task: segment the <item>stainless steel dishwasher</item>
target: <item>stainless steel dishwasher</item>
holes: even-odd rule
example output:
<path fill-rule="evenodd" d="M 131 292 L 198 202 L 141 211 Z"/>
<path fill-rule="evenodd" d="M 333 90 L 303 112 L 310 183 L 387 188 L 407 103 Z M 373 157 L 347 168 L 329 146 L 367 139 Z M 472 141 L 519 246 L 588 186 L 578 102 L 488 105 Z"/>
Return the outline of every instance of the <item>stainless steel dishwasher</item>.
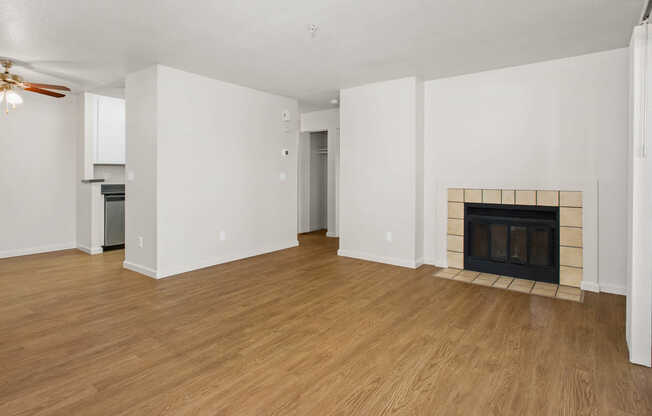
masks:
<path fill-rule="evenodd" d="M 107 250 L 124 248 L 125 236 L 125 211 L 124 207 L 125 197 L 125 189 L 124 185 L 102 185 L 101 192 L 104 196 L 104 242 L 103 249 Z"/>

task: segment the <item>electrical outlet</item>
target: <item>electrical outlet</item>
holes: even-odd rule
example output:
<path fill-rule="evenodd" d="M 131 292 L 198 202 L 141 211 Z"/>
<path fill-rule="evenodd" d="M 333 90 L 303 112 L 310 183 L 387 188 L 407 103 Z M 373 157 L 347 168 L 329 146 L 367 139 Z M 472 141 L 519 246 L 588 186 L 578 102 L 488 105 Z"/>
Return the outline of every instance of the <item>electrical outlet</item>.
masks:
<path fill-rule="evenodd" d="M 386 231 L 386 241 L 388 242 L 392 242 L 392 232 L 388 231 L 387 233 Z"/>
<path fill-rule="evenodd" d="M 287 174 L 285 172 L 281 172 L 279 176 L 279 178 L 281 182 L 285 182 L 287 178 Z"/>
<path fill-rule="evenodd" d="M 138 236 L 138 246 L 139 248 L 143 248 L 144 246 L 144 240 L 142 236 Z"/>
<path fill-rule="evenodd" d="M 220 241 L 225 241 L 226 239 L 226 232 L 224 231 L 220 231 L 219 233 L 219 237 Z"/>

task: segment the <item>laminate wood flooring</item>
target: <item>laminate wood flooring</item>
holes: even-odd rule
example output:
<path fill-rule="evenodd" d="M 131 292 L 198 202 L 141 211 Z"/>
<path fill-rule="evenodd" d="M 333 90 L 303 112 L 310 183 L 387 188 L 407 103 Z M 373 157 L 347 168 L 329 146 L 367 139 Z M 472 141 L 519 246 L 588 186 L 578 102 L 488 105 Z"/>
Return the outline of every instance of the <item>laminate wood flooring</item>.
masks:
<path fill-rule="evenodd" d="M 586 292 L 583 304 L 476 286 L 434 277 L 435 267 L 426 266 L 413 270 L 336 256 L 337 240 L 314 233 L 299 236 L 301 246 L 156 281 L 122 268 L 123 251 L 116 251 L 93 257 L 74 250 L 0 260 L 0 415 L 378 415 L 382 414 L 439 415 L 652 415 L 652 370 L 628 364 L 625 340 L 625 297 Z"/>

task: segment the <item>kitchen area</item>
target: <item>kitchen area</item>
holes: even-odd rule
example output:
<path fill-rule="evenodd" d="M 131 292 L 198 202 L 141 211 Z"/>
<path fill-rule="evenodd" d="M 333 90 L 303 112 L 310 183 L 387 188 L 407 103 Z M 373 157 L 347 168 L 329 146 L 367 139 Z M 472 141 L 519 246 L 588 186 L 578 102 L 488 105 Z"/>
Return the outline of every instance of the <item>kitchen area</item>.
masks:
<path fill-rule="evenodd" d="M 100 94 L 84 93 L 80 104 L 84 108 L 79 112 L 83 115 L 80 122 L 81 132 L 78 145 L 82 151 L 78 152 L 77 167 L 79 178 L 77 197 L 77 243 L 80 250 L 92 255 L 99 254 L 105 251 L 124 248 L 125 208 L 125 108 L 124 93 L 122 89 L 111 89 Z"/>

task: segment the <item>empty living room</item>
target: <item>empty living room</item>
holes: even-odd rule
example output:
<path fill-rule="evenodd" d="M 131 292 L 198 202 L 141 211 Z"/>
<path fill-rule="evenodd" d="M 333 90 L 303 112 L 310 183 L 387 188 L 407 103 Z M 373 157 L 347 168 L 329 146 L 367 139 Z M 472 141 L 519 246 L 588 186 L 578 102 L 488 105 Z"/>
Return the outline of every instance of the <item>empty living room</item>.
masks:
<path fill-rule="evenodd" d="M 0 10 L 0 415 L 590 415 L 623 416 L 652 415 L 652 27 L 652 0 L 454 0 L 308 0 L 82 1 L 2 0 Z"/>

